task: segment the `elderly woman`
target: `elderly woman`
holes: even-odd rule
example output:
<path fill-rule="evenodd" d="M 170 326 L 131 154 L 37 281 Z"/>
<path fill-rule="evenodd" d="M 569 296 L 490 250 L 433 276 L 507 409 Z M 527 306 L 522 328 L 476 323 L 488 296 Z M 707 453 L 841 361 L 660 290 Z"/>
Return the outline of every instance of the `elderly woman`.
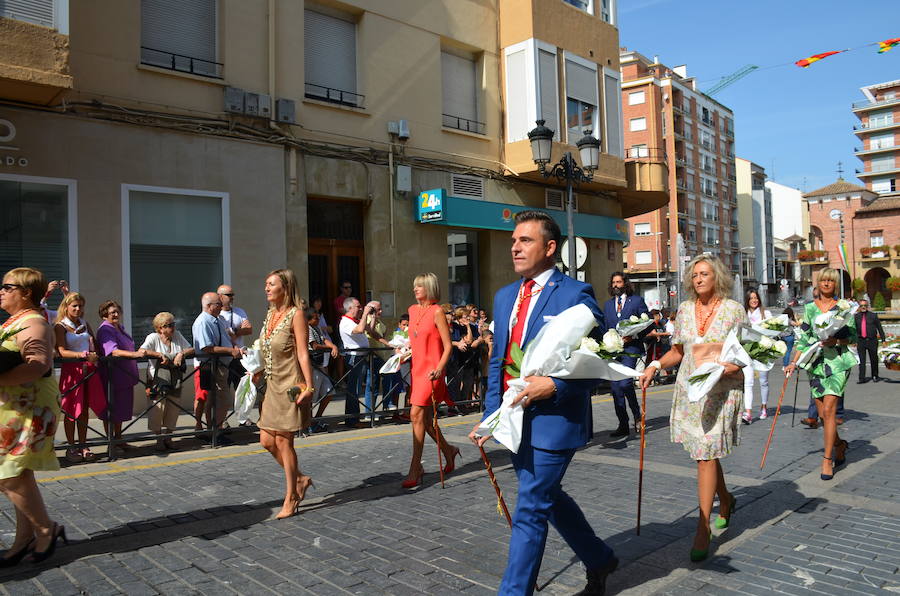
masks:
<path fill-rule="evenodd" d="M 106 403 L 106 395 L 102 380 L 98 373 L 96 344 L 93 332 L 89 324 L 83 318 L 84 308 L 86 303 L 84 298 L 79 292 L 70 292 L 62 299 L 54 327 L 56 352 L 63 358 L 83 359 L 79 362 L 66 362 L 62 364 L 59 385 L 62 409 L 66 414 L 64 421 L 65 435 L 70 446 L 66 452 L 66 458 L 69 462 L 76 463 L 86 460 L 93 460 L 95 456 L 88 447 L 74 448 L 76 423 L 79 443 L 85 444 L 87 437 L 89 406 L 96 411 L 102 411 Z"/>
<path fill-rule="evenodd" d="M 691 561 L 701 561 L 707 557 L 711 538 L 709 524 L 715 494 L 719 497 L 719 517 L 716 521 L 716 528 L 726 528 L 737 501 L 726 488 L 723 471 L 719 460 L 729 454 L 739 441 L 739 416 L 742 403 L 743 376 L 740 368 L 733 364 L 724 364 L 724 375 L 708 394 L 695 403 L 688 400 L 688 380 L 698 365 L 716 358 L 728 333 L 748 318 L 742 304 L 728 298 L 731 294 L 731 279 L 728 271 L 719 259 L 705 254 L 694 258 L 686 267 L 685 291 L 691 297 L 679 306 L 670 351 L 648 365 L 639 382 L 645 390 L 658 371 L 681 364 L 676 380 L 670 418 L 672 442 L 681 443 L 697 463 L 698 495 L 700 516 L 690 555 Z"/>
<path fill-rule="evenodd" d="M 18 353 L 18 357 L 5 356 L 0 375 L 0 489 L 11 500 L 16 512 L 16 531 L 13 543 L 0 559 L 0 567 L 15 567 L 29 552 L 31 562 L 40 562 L 53 555 L 59 537 L 67 542 L 64 528 L 50 519 L 35 480 L 34 471 L 59 470 L 59 464 L 54 452 L 54 437 L 60 415 L 59 388 L 52 375 L 54 344 L 54 333 L 39 309 L 39 300 L 46 292 L 47 284 L 41 272 L 30 268 L 16 268 L 6 274 L 0 287 L 0 307 L 10 315 L 2 327 L 2 349 L 9 353 Z"/>
<path fill-rule="evenodd" d="M 99 417 L 104 420 L 108 436 L 119 441 L 122 439 L 122 422 L 130 420 L 133 414 L 133 389 L 139 380 L 137 364 L 134 359 L 146 357 L 146 350 L 142 349 L 135 351 L 135 342 L 121 325 L 122 307 L 116 301 L 106 301 L 99 306 L 99 316 L 103 321 L 97 331 L 97 341 L 104 356 L 111 356 L 115 358 L 106 367 L 109 383 L 108 405 Z M 119 452 L 136 448 L 126 443 L 120 441 L 114 451 Z"/>
<path fill-rule="evenodd" d="M 822 480 L 832 480 L 835 466 L 843 465 L 848 443 L 840 438 L 837 431 L 836 411 L 839 399 L 843 397 L 850 371 L 858 362 L 848 346 L 857 341 L 855 318 L 851 316 L 846 325 L 833 336 L 821 342 L 823 349 L 817 359 L 808 370 L 811 392 L 824 427 L 823 437 L 824 449 L 822 466 L 820 476 Z M 813 330 L 816 317 L 823 313 L 838 309 L 835 291 L 840 273 L 832 268 L 825 268 L 819 274 L 816 285 L 819 295 L 814 301 L 805 305 L 794 359 L 784 370 L 788 376 L 794 372 L 797 360 L 803 352 L 819 340 Z"/>
<path fill-rule="evenodd" d="M 150 359 L 148 366 L 148 386 L 155 390 L 148 390 L 149 409 L 148 424 L 151 431 L 158 435 L 171 434 L 177 426 L 182 388 L 181 380 L 185 359 L 194 355 L 194 348 L 175 327 L 174 314 L 167 312 L 161 312 L 154 317 L 153 324 L 155 331 L 147 336 L 141 347 Z M 157 439 L 156 451 L 177 450 L 170 437 Z M 164 393 L 163 398 L 159 399 L 159 393 Z"/>

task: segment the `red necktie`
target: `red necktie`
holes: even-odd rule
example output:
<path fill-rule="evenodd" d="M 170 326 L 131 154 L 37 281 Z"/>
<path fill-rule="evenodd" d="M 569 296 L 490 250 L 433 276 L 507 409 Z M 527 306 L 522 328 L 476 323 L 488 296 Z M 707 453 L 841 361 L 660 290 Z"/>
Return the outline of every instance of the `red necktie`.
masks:
<path fill-rule="evenodd" d="M 866 313 L 863 313 L 861 319 L 861 335 L 863 338 L 867 338 Z"/>
<path fill-rule="evenodd" d="M 512 329 L 508 343 L 505 356 L 504 365 L 513 363 L 510 356 L 512 344 L 517 343 L 519 347 L 524 349 L 521 344 L 523 333 L 527 319 L 529 306 L 532 295 L 532 289 L 536 282 L 532 279 L 527 279 L 522 286 L 521 295 L 518 306 L 514 314 L 515 318 L 515 323 Z M 506 391 L 508 381 L 512 378 L 504 369 L 504 375 L 503 390 Z"/>

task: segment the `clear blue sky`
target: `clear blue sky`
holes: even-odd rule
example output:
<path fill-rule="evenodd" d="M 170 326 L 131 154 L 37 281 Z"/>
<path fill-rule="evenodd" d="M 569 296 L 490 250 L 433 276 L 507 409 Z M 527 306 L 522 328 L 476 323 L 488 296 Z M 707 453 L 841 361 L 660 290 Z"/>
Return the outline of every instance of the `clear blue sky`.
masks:
<path fill-rule="evenodd" d="M 851 128 L 859 121 L 851 111 L 851 103 L 864 100 L 860 86 L 900 79 L 900 45 L 885 54 L 877 54 L 877 45 L 825 58 L 803 70 L 791 63 L 817 53 L 845 49 L 900 36 L 900 3 L 896 0 L 863 0 L 853 3 L 830 0 L 815 2 L 760 0 L 740 2 L 728 0 L 619 0 L 620 44 L 651 58 L 656 54 L 666 66 L 688 65 L 688 75 L 696 78 L 701 91 L 709 88 L 723 77 L 750 63 L 763 68 L 788 62 L 792 64 L 754 72 L 716 94 L 714 98 L 734 111 L 736 155 L 762 165 L 772 180 L 809 191 L 826 185 L 836 180 L 837 161 L 843 162 L 845 180 L 859 184 L 854 171 L 862 163 L 852 152 L 859 143 Z"/>

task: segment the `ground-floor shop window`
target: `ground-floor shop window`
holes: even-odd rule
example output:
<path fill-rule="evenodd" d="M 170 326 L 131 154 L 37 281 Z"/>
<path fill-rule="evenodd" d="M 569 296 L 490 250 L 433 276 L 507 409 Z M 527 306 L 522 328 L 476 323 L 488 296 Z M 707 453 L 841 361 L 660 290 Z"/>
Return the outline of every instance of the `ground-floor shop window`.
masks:
<path fill-rule="evenodd" d="M 448 256 L 449 302 L 455 305 L 478 304 L 477 232 L 468 231 L 452 231 L 447 234 Z"/>
<path fill-rule="evenodd" d="M 192 194 L 188 191 L 157 189 L 142 190 L 132 187 L 127 190 L 124 207 L 128 229 L 126 285 L 126 321 L 130 316 L 132 335 L 139 343 L 152 331 L 152 319 L 158 312 L 166 311 L 174 313 L 177 329 L 190 339 L 191 324 L 201 311 L 200 298 L 204 292 L 215 291 L 220 284 L 228 282 L 227 196 L 221 193 Z"/>
<path fill-rule="evenodd" d="M 0 270 L 0 275 L 13 268 L 25 266 L 40 270 L 48 280 L 70 280 L 70 240 L 69 203 L 70 185 L 38 182 L 0 178 Z M 49 300 L 50 307 L 55 309 L 62 295 L 56 291 Z M 2 312 L 2 319 L 7 319 L 6 314 Z"/>

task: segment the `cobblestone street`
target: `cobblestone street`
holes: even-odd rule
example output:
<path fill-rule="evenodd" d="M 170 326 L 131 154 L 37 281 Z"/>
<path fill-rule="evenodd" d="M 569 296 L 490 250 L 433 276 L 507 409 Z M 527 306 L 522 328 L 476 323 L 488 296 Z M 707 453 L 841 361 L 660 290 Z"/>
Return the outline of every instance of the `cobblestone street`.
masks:
<path fill-rule="evenodd" d="M 447 438 L 462 448 L 463 461 L 441 490 L 433 444 L 426 445 L 426 483 L 414 492 L 401 489 L 410 450 L 409 427 L 392 425 L 316 436 L 297 441 L 302 470 L 316 479 L 299 516 L 279 521 L 272 518 L 281 504 L 283 477 L 279 467 L 255 443 L 69 467 L 39 478 L 51 515 L 65 525 L 71 542 L 43 567 L 23 566 L 0 573 L 3 594 L 321 594 L 495 594 L 505 565 L 509 533 L 475 448 L 464 439 L 477 417 L 443 418 Z M 798 423 L 791 429 L 792 380 L 764 471 L 758 465 L 773 417 L 742 428 L 742 446 L 723 462 L 728 483 L 739 499 L 731 528 L 716 532 L 712 557 L 699 565 L 687 561 L 696 521 L 695 467 L 681 447 L 669 443 L 668 422 L 671 387 L 654 387 L 648 394 L 648 428 L 641 535 L 634 535 L 639 439 L 611 440 L 614 417 L 608 395 L 594 397 L 595 440 L 577 454 L 563 482 L 597 531 L 615 550 L 622 563 L 607 585 L 610 594 L 771 593 L 870 594 L 900 592 L 900 458 L 896 384 L 848 385 L 847 420 L 839 432 L 851 443 L 846 464 L 830 483 L 819 480 L 821 434 Z M 552 529 L 539 578 L 545 595 L 570 594 L 584 587 L 583 569 Z M 505 450 L 493 445 L 488 451 L 512 510 L 517 486 Z M 3 502 L 2 540 L 9 544 L 14 523 L 8 501 Z M 772 372 L 773 404 L 781 384 L 781 372 Z M 806 406 L 806 383 L 801 381 L 799 406 Z"/>

